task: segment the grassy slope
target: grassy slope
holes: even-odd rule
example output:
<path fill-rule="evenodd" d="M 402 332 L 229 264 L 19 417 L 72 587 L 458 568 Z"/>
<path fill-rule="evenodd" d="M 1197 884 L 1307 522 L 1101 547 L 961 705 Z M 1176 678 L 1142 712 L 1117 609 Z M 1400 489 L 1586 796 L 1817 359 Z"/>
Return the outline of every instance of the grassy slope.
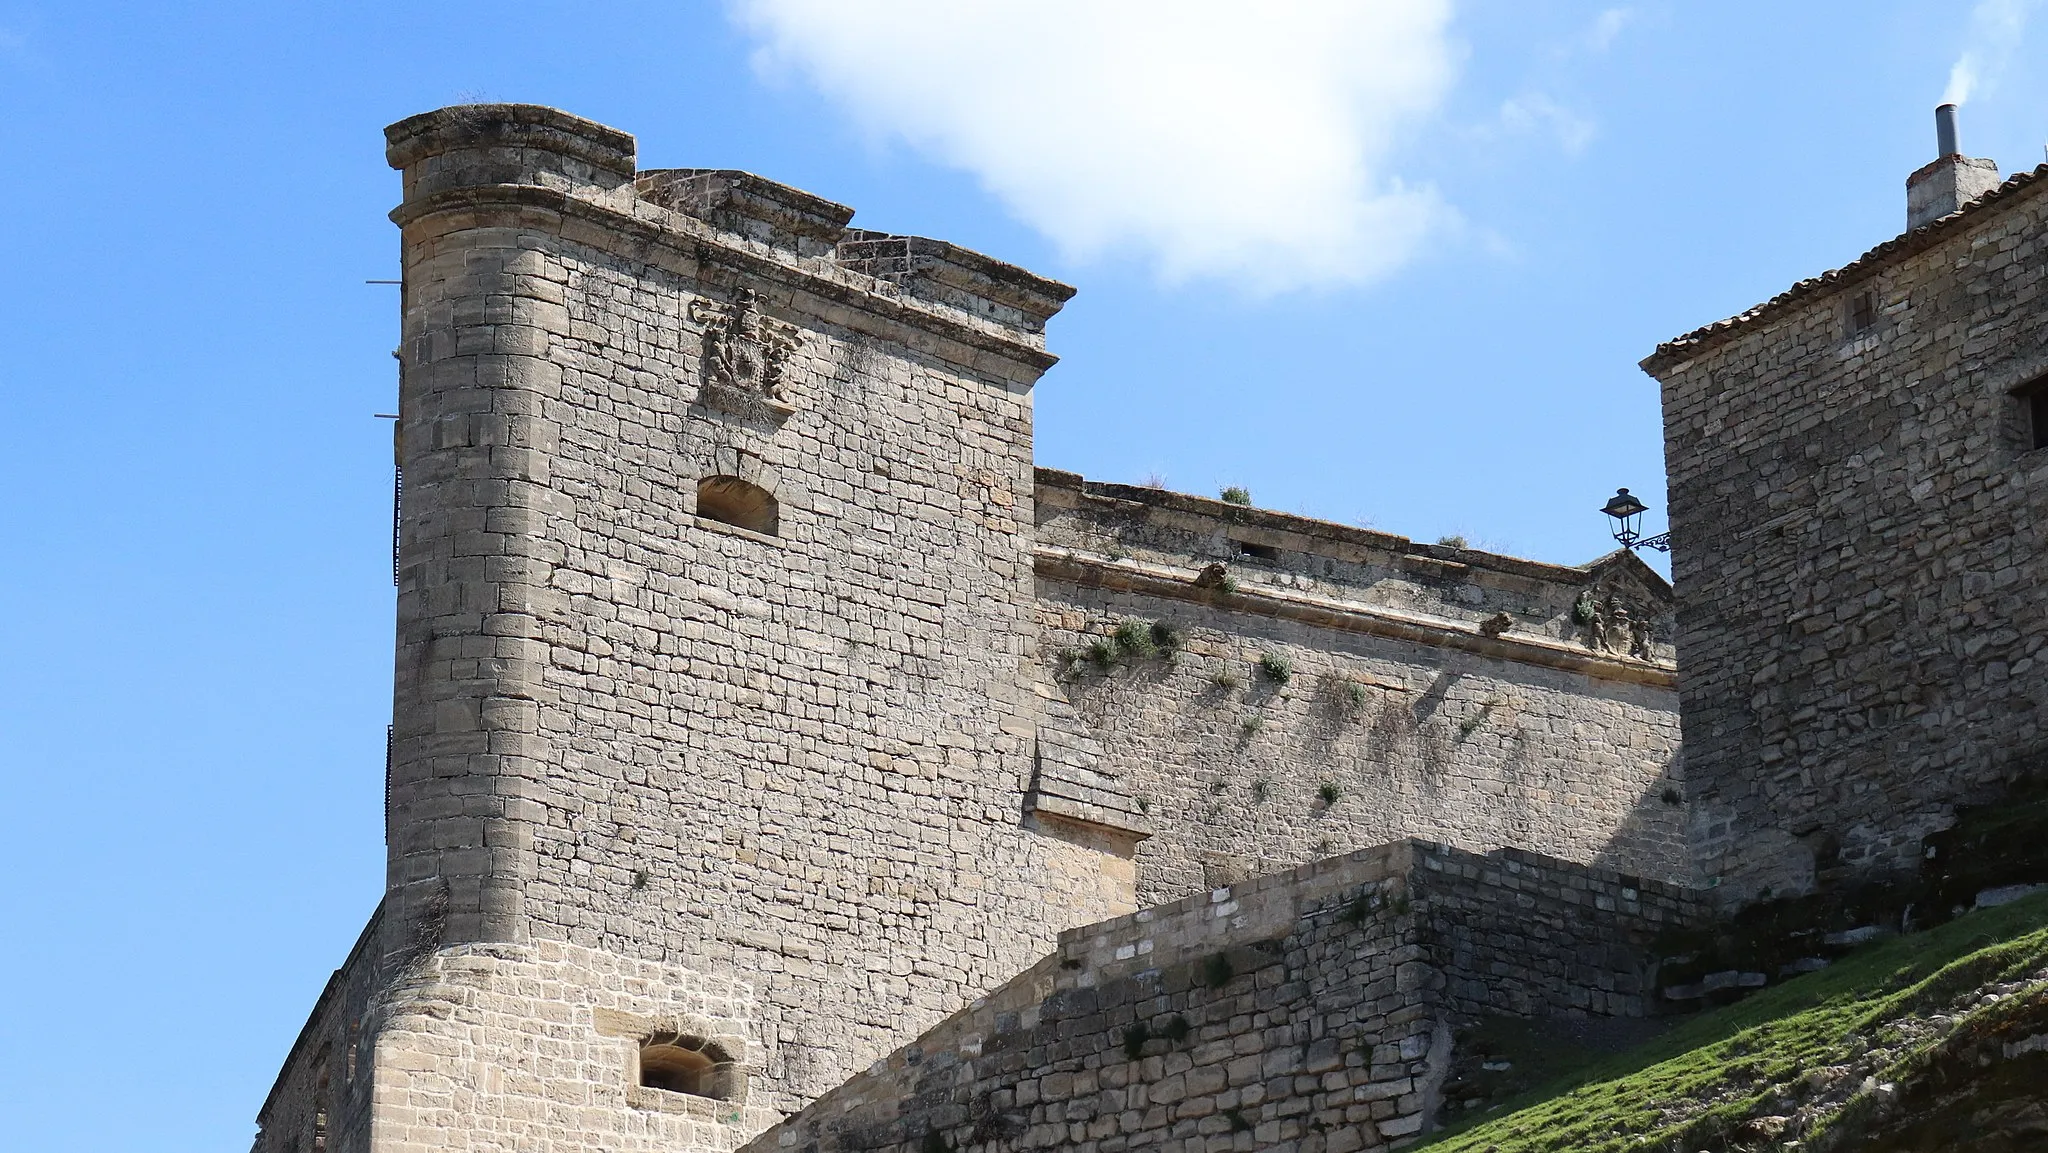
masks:
<path fill-rule="evenodd" d="M 1800 1137 L 1824 1147 L 1845 1136 L 1872 1112 L 1873 1097 L 1916 1072 L 1944 1041 L 2048 995 L 2048 895 L 2043 894 L 2000 908 L 1975 912 L 1932 930 L 1867 946 L 1827 969 L 1798 978 L 1726 1008 L 1706 1013 L 1631 1051 L 1595 1061 L 1483 1121 L 1439 1135 L 1425 1146 L 1434 1153 L 1513 1153 L 1610 1151 L 1741 1145 L 1762 1134 L 1744 1124 L 1757 1117 L 1790 1115 L 1790 1122 L 1768 1145 Z M 1982 986 L 2029 980 L 2021 995 L 1982 1004 Z"/>

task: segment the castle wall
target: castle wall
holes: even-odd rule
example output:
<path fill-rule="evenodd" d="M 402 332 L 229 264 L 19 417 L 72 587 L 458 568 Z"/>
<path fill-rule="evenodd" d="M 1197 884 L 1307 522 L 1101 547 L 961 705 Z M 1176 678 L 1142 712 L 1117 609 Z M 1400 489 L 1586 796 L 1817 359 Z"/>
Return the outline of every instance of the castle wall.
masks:
<path fill-rule="evenodd" d="M 2048 700 L 2037 662 L 2048 628 L 2043 531 L 2048 515 L 2048 454 L 2035 449 L 2025 403 L 2011 391 L 2048 373 L 2048 197 L 2038 174 L 1972 209 L 1902 238 L 1743 317 L 1664 346 L 1643 364 L 1662 384 L 1679 618 L 1685 745 L 1696 853 L 1727 899 L 1802 892 L 1831 877 L 1915 867 L 1923 835 L 1946 826 L 1957 804 L 1995 792 L 2001 780 L 2043 753 L 2042 707 Z"/>
<path fill-rule="evenodd" d="M 390 162 L 403 172 L 399 585 L 384 904 L 292 1054 L 266 1108 L 259 1150 L 732 1149 L 1047 955 L 1065 929 L 1197 893 L 1168 917 L 1194 934 L 1250 932 L 1217 885 L 1419 832 L 1479 848 L 1514 843 L 1652 876 L 1677 875 L 1679 773 L 1672 731 L 1668 588 L 1629 554 L 1567 569 L 1031 469 L 1031 388 L 1049 364 L 1042 329 L 1072 290 L 939 241 L 846 228 L 852 210 L 741 172 L 638 169 L 631 136 L 547 108 L 480 104 L 418 116 L 387 129 Z M 1264 888 L 1239 990 L 1175 985 L 1181 1008 L 1298 1076 L 1301 1060 L 1340 1080 L 1312 1109 L 1377 1141 L 1415 1132 L 1440 1065 L 1428 997 L 1465 962 L 1452 958 L 1403 986 L 1412 923 L 1392 906 L 1338 915 L 1324 883 L 1378 884 L 1389 849 Z M 648 1039 L 672 1035 L 720 1053 L 716 1092 L 674 1092 L 645 1083 Z M 1364 1048 L 1299 1057 L 1245 1016 L 1280 1006 L 1348 1039 L 1359 1013 L 1380 1021 Z M 1623 980 L 1555 970 L 1517 996 L 1541 1007 L 1634 1012 Z M 1173 658 L 1075 659 L 1133 622 L 1166 625 Z M 1386 937 L 1363 954 L 1331 935 L 1330 917 Z M 332 1077 L 342 1040 L 353 1054 L 344 1094 Z"/>
<path fill-rule="evenodd" d="M 749 1153 L 783 1150 L 923 1152 L 927 1150 L 1195 1148 L 1336 1153 L 1406 1145 L 1436 1123 L 1456 1027 L 1472 1013 L 1640 1016 L 1647 1012 L 1656 934 L 1691 915 L 1682 891 L 1530 854 L 1475 855 L 1443 845 L 1401 841 L 1223 888 L 1062 935 L 1057 953 L 746 1146 Z M 1480 924 L 1519 926 L 1512 937 L 1477 938 L 1471 930 Z"/>
<path fill-rule="evenodd" d="M 562 1153 L 672 1153 L 676 1150 L 728 1150 L 780 1118 L 772 1088 L 777 1056 L 761 1040 L 763 1013 L 749 983 L 552 939 L 525 943 L 482 943 L 438 949 L 407 969 L 380 1000 L 374 1069 L 374 1149 L 381 1151 L 476 1151 L 544 1148 Z M 642 1038 L 667 1033 L 682 1033 L 716 1046 L 741 1073 L 746 1088 L 737 1097 L 720 1099 L 642 1086 L 635 1075 Z"/>
<path fill-rule="evenodd" d="M 1137 848 L 1140 901 L 1147 904 L 1404 836 L 1422 836 L 1482 850 L 1508 845 L 1673 881 L 1688 877 L 1667 598 L 1657 577 L 1629 556 L 1581 569 L 1536 564 L 1150 490 L 1096 484 L 1040 469 L 1038 589 L 1042 658 L 1154 833 Z M 1126 622 L 1165 622 L 1179 638 L 1155 654 L 1097 659 Z M 1574 615 L 1583 600 L 1634 607 L 1640 635 L 1596 640 Z M 1221 564 L 1231 591 L 1202 570 Z M 1482 626 L 1505 615 L 1509 627 L 1491 634 Z M 1284 683 L 1269 670 L 1275 657 L 1287 667 Z"/>
<path fill-rule="evenodd" d="M 382 926 L 381 911 L 374 913 L 345 961 L 330 977 L 286 1059 L 257 1117 L 258 1130 L 251 1153 L 362 1153 L 370 1149 L 372 1053 L 377 1027 L 375 1012 L 384 970 L 376 947 Z"/>
<path fill-rule="evenodd" d="M 1671 930 L 1696 926 L 1703 913 L 1696 890 L 1511 848 L 1480 855 L 1440 845 L 1419 845 L 1407 889 L 1422 911 L 1431 961 L 1443 975 L 1442 1004 L 1459 1019 L 1498 1015 L 1532 1018 L 1591 1016 L 1633 1018 L 1656 1016 L 1668 1008 L 1657 1000 L 1660 936 Z"/>
<path fill-rule="evenodd" d="M 899 249 L 866 234 L 848 268 L 832 254 L 848 210 L 742 174 L 634 173 L 630 137 L 548 109 L 485 105 L 421 116 L 392 127 L 392 162 L 406 172 L 402 436 L 406 499 L 401 544 L 387 951 L 424 934 L 464 956 L 522 958 L 547 945 L 579 949 L 560 965 L 643 962 L 752 986 L 746 1028 L 762 1049 L 749 1103 L 790 1110 L 1044 954 L 1059 929 L 1132 908 L 1129 864 L 1101 846 L 1024 827 L 1039 697 L 1024 688 L 1036 631 L 1031 566 L 1030 385 L 1047 364 L 1041 325 L 1069 290 L 931 241 Z M 715 519 L 698 483 L 710 476 L 772 498 L 778 522 L 752 528 Z M 650 1119 L 607 1087 L 578 1120 L 588 1138 L 641 1132 Z M 437 1116 L 499 1145 L 473 1084 Z M 556 1026 L 537 1011 L 498 1019 L 536 1044 Z M 559 979 L 598 988 L 599 970 Z"/>

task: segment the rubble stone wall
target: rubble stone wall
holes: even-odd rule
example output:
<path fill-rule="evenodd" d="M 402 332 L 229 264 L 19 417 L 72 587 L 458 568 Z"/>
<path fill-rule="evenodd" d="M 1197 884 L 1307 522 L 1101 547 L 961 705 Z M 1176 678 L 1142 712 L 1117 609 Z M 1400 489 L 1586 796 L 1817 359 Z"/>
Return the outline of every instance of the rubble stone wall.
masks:
<path fill-rule="evenodd" d="M 1741 319 L 1665 345 L 1643 365 L 1662 382 L 1682 663 L 1683 728 L 1694 847 L 1705 875 L 1728 901 L 1802 893 L 1829 879 L 1916 867 L 1922 837 L 1949 824 L 1956 806 L 1996 794 L 2006 776 L 2048 753 L 2039 649 L 2048 641 L 2048 602 L 2038 592 L 2048 572 L 2048 466 L 2020 388 L 2048 377 L 2048 179 L 2023 176 L 1980 205 L 1907 235 Z"/>
<path fill-rule="evenodd" d="M 1517 849 L 1500 849 L 1482 856 L 1439 845 L 1420 845 L 1409 888 L 1416 903 L 1426 910 L 1427 941 L 1445 981 L 1444 1005 L 1460 1016 L 1506 1015 L 1529 1018 L 1588 1016 L 1638 1018 L 1659 1015 L 1670 1007 L 1659 999 L 1657 942 L 1666 931 L 1697 926 L 1703 913 L 1696 890 L 1597 867 L 1588 867 Z"/>

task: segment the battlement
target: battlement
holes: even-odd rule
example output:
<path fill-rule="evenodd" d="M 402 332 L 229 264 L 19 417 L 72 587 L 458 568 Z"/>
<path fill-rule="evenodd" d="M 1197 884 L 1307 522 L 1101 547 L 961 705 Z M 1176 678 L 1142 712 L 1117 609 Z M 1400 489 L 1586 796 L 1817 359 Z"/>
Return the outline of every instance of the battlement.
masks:
<path fill-rule="evenodd" d="M 779 251 L 810 258 L 830 259 L 854 214 L 854 209 L 744 171 L 703 169 L 660 169 L 642 171 L 635 179 L 636 192 L 643 198 Z"/>
<path fill-rule="evenodd" d="M 744 171 L 687 168 L 639 170 L 633 136 L 549 107 L 515 104 L 456 105 L 409 118 L 387 128 L 387 160 L 405 173 L 405 203 L 393 218 L 403 224 L 434 211 L 473 210 L 493 202 L 576 216 L 595 228 L 580 235 L 614 244 L 630 235 L 647 254 L 668 248 L 672 265 L 683 272 L 699 261 L 757 275 L 774 271 L 792 289 L 824 295 L 871 314 L 917 325 L 937 335 L 963 337 L 969 345 L 1009 352 L 1036 373 L 1052 364 L 1043 344 L 1044 323 L 1073 295 L 1073 288 L 946 242 L 848 227 L 854 209 Z"/>

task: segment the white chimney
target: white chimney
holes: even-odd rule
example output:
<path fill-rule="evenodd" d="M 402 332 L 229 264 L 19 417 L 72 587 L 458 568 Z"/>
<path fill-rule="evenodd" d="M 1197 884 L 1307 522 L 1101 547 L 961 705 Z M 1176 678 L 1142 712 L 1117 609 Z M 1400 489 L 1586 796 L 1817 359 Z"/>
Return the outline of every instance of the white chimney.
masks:
<path fill-rule="evenodd" d="M 2001 181 L 1998 167 L 1992 159 L 1966 157 L 1961 154 L 1956 131 L 1956 104 L 1943 104 L 1936 108 L 1938 159 L 1912 173 L 1907 180 L 1909 231 L 1959 210 L 1962 206 L 1997 187 Z"/>

